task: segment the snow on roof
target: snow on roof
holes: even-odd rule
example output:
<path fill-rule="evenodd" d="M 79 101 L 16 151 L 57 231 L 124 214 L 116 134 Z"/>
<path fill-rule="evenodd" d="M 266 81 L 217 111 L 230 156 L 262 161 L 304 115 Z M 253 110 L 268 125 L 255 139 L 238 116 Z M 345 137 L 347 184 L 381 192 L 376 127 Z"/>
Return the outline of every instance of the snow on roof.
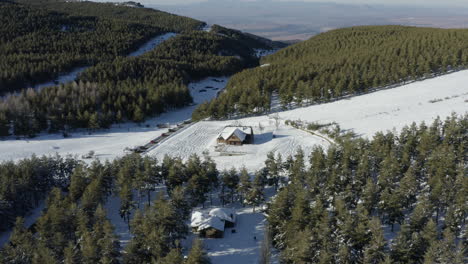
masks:
<path fill-rule="evenodd" d="M 225 128 L 221 133 L 218 138 L 221 138 L 225 140 L 229 139 L 233 134 L 237 137 L 242 141 L 244 141 L 247 135 L 247 134 L 251 134 L 251 128 L 249 127 L 225 127 Z"/>
<path fill-rule="evenodd" d="M 203 221 L 198 227 L 198 231 L 210 228 L 213 228 L 220 231 L 224 231 L 224 227 L 225 225 L 224 221 L 217 217 L 213 216 L 211 216 Z"/>
<path fill-rule="evenodd" d="M 191 218 L 191 227 L 197 227 L 201 225 L 204 221 L 210 217 L 210 216 L 198 211 L 196 211 L 192 213 Z"/>
<path fill-rule="evenodd" d="M 210 216 L 212 216 L 220 218 L 221 220 L 228 221 L 234 223 L 235 223 L 235 218 L 236 214 L 235 214 L 234 210 L 226 208 L 214 208 L 216 209 L 212 209 L 209 213 Z"/>

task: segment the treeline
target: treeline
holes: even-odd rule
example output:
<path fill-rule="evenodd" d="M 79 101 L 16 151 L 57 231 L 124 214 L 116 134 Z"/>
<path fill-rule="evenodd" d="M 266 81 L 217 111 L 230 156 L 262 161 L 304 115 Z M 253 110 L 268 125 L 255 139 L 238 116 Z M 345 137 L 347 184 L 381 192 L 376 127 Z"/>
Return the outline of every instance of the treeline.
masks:
<path fill-rule="evenodd" d="M 216 118 L 226 118 L 233 114 L 245 114 L 260 113 L 270 110 L 271 94 L 278 94 L 282 106 L 286 108 L 293 105 L 298 106 L 325 101 L 345 95 L 359 94 L 376 88 L 432 76 L 432 75 L 466 67 L 468 63 L 468 49 L 465 44 L 468 39 L 468 29 L 441 29 L 392 26 L 366 26 L 341 29 L 321 34 L 301 43 L 293 45 L 263 59 L 260 63 L 269 65 L 247 70 L 232 77 L 225 92 L 217 99 L 200 107 L 194 114 L 194 118 L 200 119 L 209 116 Z"/>
<path fill-rule="evenodd" d="M 0 136 L 14 135 L 19 136 L 32 136 L 44 130 L 51 132 L 63 131 L 66 135 L 72 128 L 87 128 L 91 130 L 110 127 L 111 124 L 127 121 L 142 122 L 146 117 L 160 114 L 168 110 L 185 106 L 193 102 L 187 85 L 190 81 L 208 76 L 217 76 L 233 74 L 244 68 L 256 65 L 257 61 L 252 54 L 252 49 L 241 42 L 225 37 L 203 32 L 193 32 L 180 35 L 163 43 L 152 51 L 138 57 L 119 57 L 109 62 L 102 62 L 88 69 L 79 76 L 79 81 L 63 85 L 43 88 L 39 92 L 32 89 L 22 91 L 19 95 L 11 96 L 0 102 Z"/>
<path fill-rule="evenodd" d="M 0 66 L 0 94 L 14 91 L 56 78 L 59 74 L 80 66 L 93 65 L 99 62 L 112 60 L 117 56 L 125 56 L 153 37 L 168 31 L 179 32 L 185 30 L 190 30 L 200 27 L 203 23 L 187 18 L 179 17 L 162 12 L 103 4 L 84 2 L 77 3 L 59 2 L 51 4 L 33 5 L 37 2 L 26 1 L 24 5 L 11 2 L 0 2 L 0 52 L 2 59 Z M 113 19 L 110 14 L 121 13 Z M 145 13 L 137 16 L 138 12 Z M 144 21 L 143 17 L 149 18 Z"/>
<path fill-rule="evenodd" d="M 428 126 L 424 124 L 407 126 L 399 133 L 378 133 L 371 139 L 346 139 L 339 145 L 332 145 L 327 150 L 317 147 L 307 156 L 301 151 L 283 161 L 280 156 L 270 155 L 266 163 L 267 174 L 272 178 L 289 181 L 273 199 L 267 210 L 269 224 L 274 246 L 279 249 L 282 263 L 446 263 L 465 263 L 468 249 L 467 230 L 468 161 L 467 157 L 468 143 L 468 115 L 458 117 L 453 116 L 442 122 L 439 118 Z"/>
<path fill-rule="evenodd" d="M 195 31 L 177 36 L 162 43 L 153 50 L 141 56 L 133 58 L 118 58 L 113 61 L 102 63 L 90 68 L 80 75 L 79 79 L 84 81 L 97 82 L 113 82 L 117 84 L 128 79 L 137 82 L 153 82 L 155 79 L 157 83 L 169 82 L 174 82 L 187 83 L 191 80 L 196 80 L 211 75 L 231 75 L 247 67 L 258 65 L 258 61 L 253 57 L 251 48 L 244 43 L 233 39 L 203 32 L 197 32 Z"/>
<path fill-rule="evenodd" d="M 70 158 L 64 160 L 59 157 L 26 159 L 15 164 L 11 162 L 1 164 L 1 183 L 6 190 L 0 195 L 0 204 L 11 204 L 0 211 L 6 228 L 14 222 L 14 216 L 23 215 L 48 194 L 46 206 L 41 216 L 31 228 L 25 228 L 23 219 L 18 217 L 9 243 L 0 250 L 0 262 L 5 263 L 165 263 L 169 264 L 186 263 L 210 263 L 199 241 L 195 241 L 191 251 L 185 261 L 182 255 L 183 250 L 180 241 L 188 236 L 189 230 L 186 224 L 193 208 L 200 205 L 204 206 L 208 202 L 213 203 L 214 198 L 219 199 L 223 205 L 236 202 L 256 207 L 264 201 L 264 186 L 271 183 L 266 177 L 265 171 L 258 172 L 252 181 L 246 169 L 218 171 L 215 162 L 207 156 L 201 157 L 193 154 L 186 162 L 179 158 L 166 156 L 162 161 L 150 157 L 133 154 L 108 162 L 102 163 L 97 160 L 88 165 Z M 127 246 L 123 249 L 113 227 L 107 216 L 109 208 L 117 209 L 120 217 L 128 224 L 132 237 Z M 120 206 L 107 206 L 111 196 L 119 197 Z M 7 200 L 13 193 L 16 198 Z M 15 213 L 21 209 L 21 214 Z"/>
<path fill-rule="evenodd" d="M 53 0 L 14 0 L 17 2 L 32 5 L 36 8 L 41 7 L 51 11 L 69 14 L 75 16 L 94 17 L 122 21 L 129 23 L 152 26 L 155 26 L 171 32 L 181 32 L 201 29 L 206 24 L 196 19 L 172 14 L 152 8 L 140 8 L 128 7 L 124 5 L 116 5 L 112 2 L 106 3 L 100 3 L 89 1 L 75 1 Z"/>
<path fill-rule="evenodd" d="M 257 36 L 252 34 L 236 30 L 223 27 L 215 24 L 211 28 L 211 32 L 223 36 L 227 36 L 236 40 L 246 43 L 250 47 L 256 49 L 265 49 L 269 50 L 277 48 L 283 48 L 287 46 L 287 44 L 281 42 L 275 41 Z"/>
<path fill-rule="evenodd" d="M 62 158 L 57 156 L 55 157 L 33 157 L 29 159 L 22 160 L 17 163 L 11 162 L 5 162 L 0 164 L 0 232 L 10 229 L 17 216 L 23 216 L 33 208 L 37 207 L 47 194 L 53 187 L 64 188 L 69 184 L 70 175 L 79 162 L 71 158 Z"/>

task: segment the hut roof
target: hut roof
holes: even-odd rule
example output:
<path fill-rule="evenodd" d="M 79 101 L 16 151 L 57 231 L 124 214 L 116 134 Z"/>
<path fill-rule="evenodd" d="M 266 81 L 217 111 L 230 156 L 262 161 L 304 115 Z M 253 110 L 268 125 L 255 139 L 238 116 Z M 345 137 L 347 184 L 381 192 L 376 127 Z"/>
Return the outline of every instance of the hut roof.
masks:
<path fill-rule="evenodd" d="M 208 217 L 209 219 L 209 215 L 207 215 L 201 212 L 197 211 L 196 211 L 192 213 L 191 218 L 191 227 L 199 227 Z"/>
<path fill-rule="evenodd" d="M 244 141 L 246 137 L 246 136 L 251 134 L 251 128 L 249 127 L 225 127 L 225 128 L 221 133 L 218 138 L 221 138 L 225 140 L 229 139 L 232 135 L 236 135 L 241 141 Z"/>
<path fill-rule="evenodd" d="M 211 228 L 213 228 L 220 231 L 224 231 L 224 225 L 225 227 L 224 221 L 217 217 L 211 216 L 203 221 L 198 227 L 198 230 L 203 230 Z"/>
<path fill-rule="evenodd" d="M 221 220 L 228 221 L 234 223 L 235 223 L 236 219 L 235 218 L 236 215 L 234 210 L 227 208 L 215 208 L 210 211 L 209 214 L 211 216 L 220 218 Z"/>

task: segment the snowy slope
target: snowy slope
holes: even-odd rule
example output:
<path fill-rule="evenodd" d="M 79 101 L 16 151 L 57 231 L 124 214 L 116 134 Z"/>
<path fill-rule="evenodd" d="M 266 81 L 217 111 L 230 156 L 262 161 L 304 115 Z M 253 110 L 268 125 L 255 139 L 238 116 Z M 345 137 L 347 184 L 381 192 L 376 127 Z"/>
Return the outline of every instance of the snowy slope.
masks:
<path fill-rule="evenodd" d="M 139 56 L 154 49 L 156 47 L 165 41 L 178 35 L 175 33 L 169 32 L 151 39 L 137 50 L 129 54 L 128 56 L 131 57 Z"/>
<path fill-rule="evenodd" d="M 267 154 L 271 151 L 277 152 L 282 154 L 284 158 L 289 155 L 293 155 L 301 147 L 306 153 L 310 152 L 315 145 L 321 145 L 326 147 L 330 144 L 323 139 L 314 136 L 306 132 L 282 124 L 277 130 L 273 120 L 266 117 L 255 117 L 236 121 L 210 122 L 200 122 L 187 129 L 181 133 L 171 138 L 147 154 L 161 159 L 166 155 L 180 156 L 185 159 L 194 154 L 202 155 L 206 150 L 217 164 L 218 169 L 229 169 L 234 167 L 239 169 L 244 166 L 252 173 L 262 167 Z M 234 125 L 240 124 L 244 126 L 252 126 L 254 131 L 255 141 L 253 145 L 233 146 L 226 146 L 216 150 L 217 145 L 216 140 L 218 136 L 227 125 Z M 262 128 L 264 129 L 260 129 L 259 124 Z"/>
<path fill-rule="evenodd" d="M 396 88 L 384 90 L 325 104 L 307 107 L 279 113 L 283 119 L 295 120 L 299 119 L 311 122 L 326 123 L 336 121 L 343 129 L 351 129 L 364 136 L 370 137 L 377 132 L 401 128 L 414 122 L 430 122 L 438 116 L 445 118 L 453 112 L 460 114 L 468 113 L 468 70 L 458 72 L 401 86 Z"/>
<path fill-rule="evenodd" d="M 336 122 L 344 129 L 352 130 L 363 136 L 371 137 L 376 132 L 401 128 L 414 122 L 430 122 L 437 116 L 444 118 L 455 112 L 459 114 L 467 113 L 468 107 L 468 87 L 463 84 L 468 82 L 468 70 L 394 88 L 325 104 L 306 107 L 278 113 L 282 120 L 302 120 L 323 123 Z M 207 150 L 220 169 L 239 168 L 244 166 L 250 171 L 258 170 L 262 166 L 268 152 L 273 151 L 282 154 L 284 159 L 287 155 L 294 154 L 299 146 L 308 154 L 314 145 L 320 145 L 326 148 L 330 144 L 323 139 L 285 125 L 281 124 L 279 129 L 276 128 L 274 120 L 267 115 L 255 117 L 245 118 L 233 121 L 209 121 L 199 122 L 183 132 L 171 138 L 148 154 L 161 158 L 166 154 L 186 158 L 195 153 L 200 155 Z M 254 126 L 255 145 L 231 146 L 216 151 L 216 139 L 226 125 L 235 125 Z"/>
<path fill-rule="evenodd" d="M 0 140 L 0 160 L 16 160 L 28 157 L 34 154 L 39 156 L 44 155 L 51 155 L 57 153 L 61 155 L 77 155 L 80 157 L 92 150 L 96 151 L 96 156 L 102 160 L 109 159 L 124 155 L 124 148 L 143 145 L 167 131 L 167 129 L 158 129 L 156 125 L 162 123 L 176 124 L 191 118 L 191 114 L 198 104 L 211 99 L 216 96 L 216 93 L 224 88 L 227 82 L 228 78 L 213 77 L 189 84 L 189 88 L 194 99 L 195 105 L 163 114 L 155 118 L 150 119 L 140 126 L 133 123 L 129 123 L 118 125 L 114 125 L 111 129 L 89 134 L 85 131 L 72 133 L 71 138 L 63 138 L 61 134 L 43 134 L 33 139 L 26 139 L 16 140 L 11 138 L 7 140 Z M 206 92 L 200 92 L 200 90 L 206 90 Z M 209 89 L 206 86 L 213 87 Z"/>

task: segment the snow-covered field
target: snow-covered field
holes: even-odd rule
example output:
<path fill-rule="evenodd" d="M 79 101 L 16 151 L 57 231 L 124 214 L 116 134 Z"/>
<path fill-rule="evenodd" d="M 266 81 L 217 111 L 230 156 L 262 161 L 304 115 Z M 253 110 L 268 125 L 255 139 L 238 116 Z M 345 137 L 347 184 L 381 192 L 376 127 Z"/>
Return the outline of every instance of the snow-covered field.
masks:
<path fill-rule="evenodd" d="M 323 123 L 337 122 L 343 129 L 352 130 L 360 135 L 370 137 L 379 131 L 399 129 L 414 122 L 430 122 L 438 116 L 445 118 L 453 112 L 460 114 L 466 113 L 468 109 L 468 87 L 464 85 L 468 82 L 468 70 L 443 76 L 390 89 L 353 97 L 330 103 L 306 107 L 278 113 L 282 120 L 300 120 Z M 277 130 L 274 119 L 267 115 L 228 121 L 209 121 L 199 122 L 181 133 L 171 138 L 153 150 L 148 154 L 161 158 L 166 154 L 186 158 L 195 153 L 200 155 L 207 150 L 221 169 L 238 168 L 245 166 L 249 171 L 258 170 L 262 166 L 268 152 L 273 151 L 280 153 L 285 157 L 296 152 L 297 148 L 301 147 L 307 154 L 314 145 L 320 145 L 326 148 L 330 144 L 323 139 L 282 124 Z M 229 146 L 220 150 L 216 150 L 216 139 L 226 125 L 236 125 L 253 126 L 255 137 L 255 145 Z"/>
<path fill-rule="evenodd" d="M 430 79 L 416 82 L 398 87 L 349 98 L 330 103 L 312 106 L 279 113 L 282 119 L 296 120 L 300 119 L 305 121 L 322 123 L 337 122 L 343 129 L 350 129 L 363 136 L 372 137 L 376 132 L 402 128 L 414 122 L 431 122 L 439 115 L 442 119 L 454 112 L 460 115 L 468 112 L 468 69 Z"/>
<path fill-rule="evenodd" d="M 157 129 L 156 124 L 162 123 L 177 124 L 192 117 L 191 115 L 197 104 L 210 100 L 216 96 L 217 92 L 222 90 L 228 81 L 227 77 L 220 78 L 214 77 L 189 84 L 189 88 L 194 99 L 194 105 L 166 113 L 151 119 L 139 126 L 133 123 L 128 123 L 119 125 L 115 125 L 110 129 L 90 134 L 86 131 L 76 132 L 69 138 L 63 138 L 61 134 L 43 134 L 33 139 L 24 139 L 16 140 L 12 138 L 5 140 L 0 140 L 0 160 L 16 160 L 29 157 L 34 154 L 39 156 L 46 155 L 53 155 L 57 153 L 61 155 L 77 155 L 80 157 L 92 150 L 96 152 L 96 157 L 103 160 L 113 158 L 124 155 L 124 148 L 143 145 L 167 131 L 167 129 Z"/>
<path fill-rule="evenodd" d="M 259 117 L 257 118 L 249 118 L 236 121 L 211 122 L 207 121 L 198 123 L 194 125 L 166 141 L 147 154 L 161 159 L 166 155 L 179 156 L 185 159 L 194 154 L 202 155 L 207 151 L 217 164 L 218 169 L 229 169 L 233 167 L 239 169 L 245 166 L 249 172 L 254 172 L 262 167 L 269 151 L 273 151 L 282 154 L 284 158 L 289 155 L 293 155 L 301 147 L 306 153 L 310 152 L 314 146 L 319 145 L 326 147 L 330 144 L 325 140 L 305 132 L 282 124 L 277 130 L 274 120 L 267 117 Z M 252 126 L 254 130 L 255 138 L 254 144 L 250 145 L 236 146 L 227 146 L 217 149 L 217 137 L 227 125 L 240 125 L 247 126 Z"/>

